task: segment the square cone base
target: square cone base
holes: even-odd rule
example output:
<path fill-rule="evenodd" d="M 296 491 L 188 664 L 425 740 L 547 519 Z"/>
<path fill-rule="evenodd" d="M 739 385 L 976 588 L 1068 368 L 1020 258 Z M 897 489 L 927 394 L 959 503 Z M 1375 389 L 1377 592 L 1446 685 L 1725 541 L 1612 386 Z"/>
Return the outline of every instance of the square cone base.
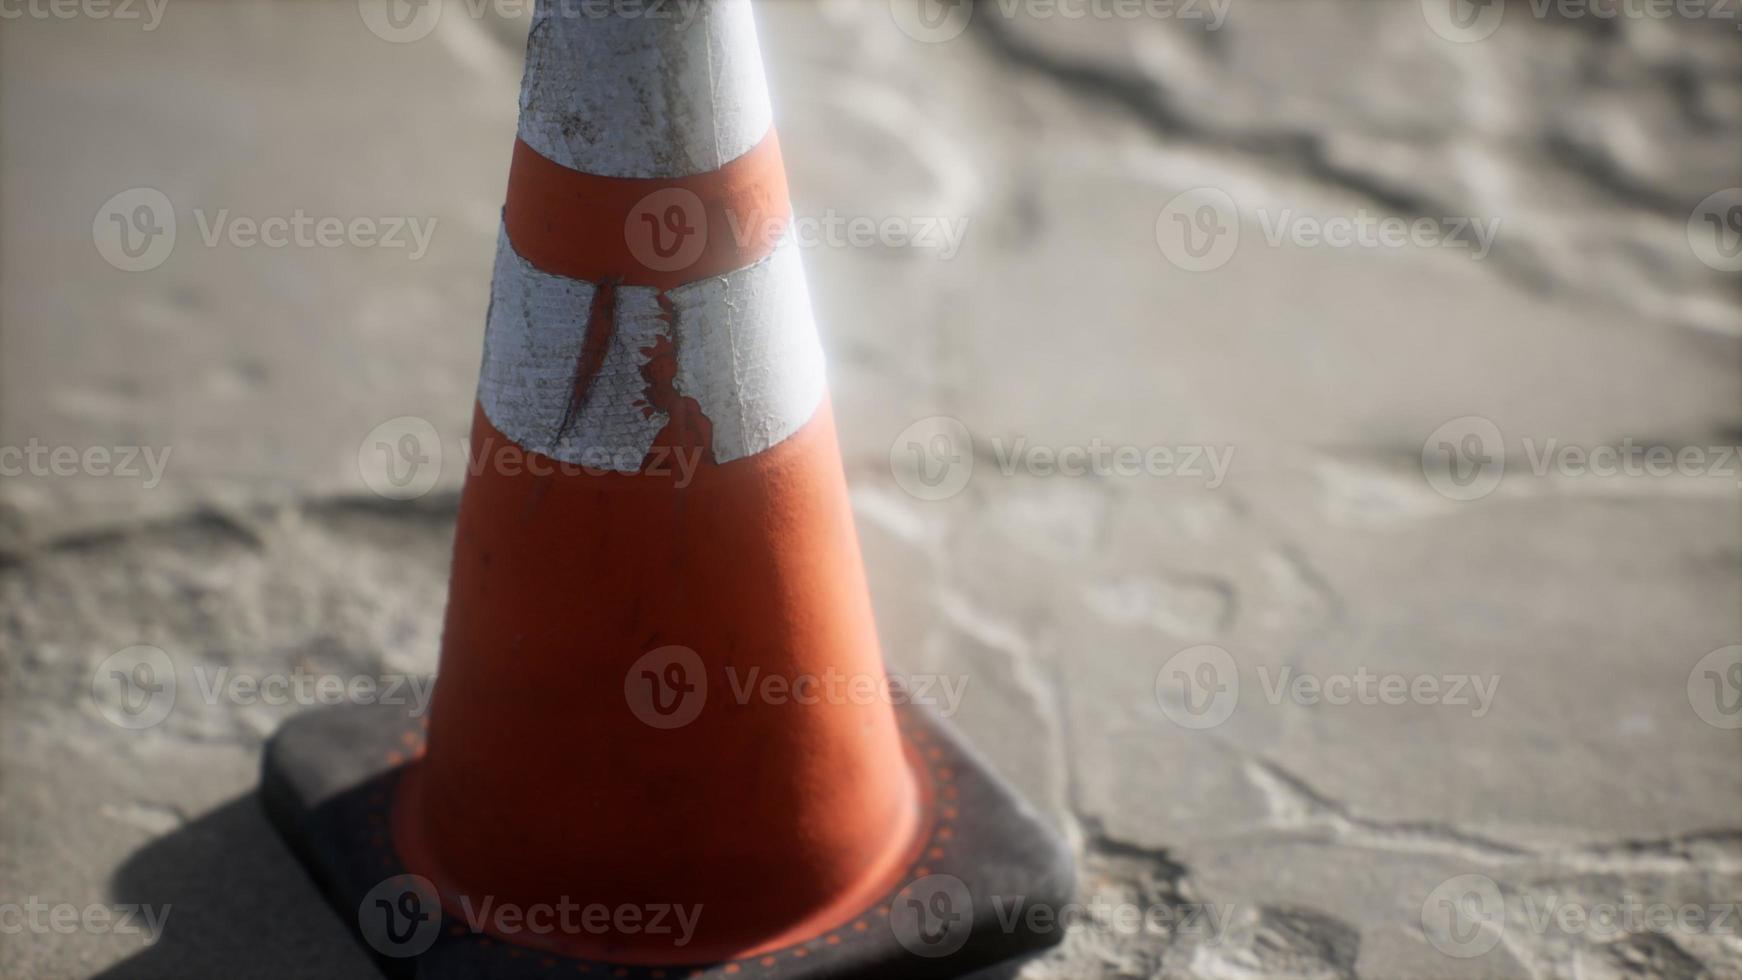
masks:
<path fill-rule="evenodd" d="M 260 794 L 269 817 L 386 976 L 463 980 L 588 976 L 647 980 L 684 977 L 839 978 L 989 978 L 1013 975 L 1017 965 L 1064 938 L 1058 914 L 1073 897 L 1074 868 L 1070 853 L 1034 810 L 1000 779 L 942 722 L 920 707 L 897 705 L 897 714 L 913 758 L 928 770 L 934 791 L 927 842 L 912 865 L 890 892 L 840 927 L 784 948 L 737 960 L 660 967 L 575 959 L 476 931 L 460 916 L 443 909 L 427 882 L 406 868 L 392 848 L 388 817 L 397 781 L 422 752 L 423 726 L 405 705 L 368 705 L 319 709 L 285 723 L 266 746 Z"/>

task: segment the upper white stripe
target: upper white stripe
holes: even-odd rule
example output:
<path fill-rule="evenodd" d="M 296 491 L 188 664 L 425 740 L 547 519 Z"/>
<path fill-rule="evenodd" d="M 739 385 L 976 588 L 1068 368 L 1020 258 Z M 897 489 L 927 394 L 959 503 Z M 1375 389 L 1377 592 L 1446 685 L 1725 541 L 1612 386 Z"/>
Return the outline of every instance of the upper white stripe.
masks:
<path fill-rule="evenodd" d="M 499 239 L 478 398 L 493 425 L 524 448 L 567 462 L 634 473 L 669 417 L 646 402 L 647 382 L 641 372 L 658 337 L 671 337 L 677 352 L 676 392 L 695 399 L 712 425 L 712 448 L 717 463 L 761 453 L 790 436 L 813 416 L 825 391 L 824 369 L 798 249 L 789 237 L 768 257 L 750 267 L 666 290 L 675 314 L 676 334 L 661 315 L 658 290 L 649 287 L 617 286 L 614 330 L 606 354 L 583 405 L 570 417 L 575 377 L 596 285 L 538 271 L 516 252 L 503 231 Z"/>
<path fill-rule="evenodd" d="M 690 3 L 644 4 L 602 16 L 596 0 L 540 0 L 529 37 L 518 136 L 550 161 L 580 172 L 614 177 L 675 178 L 716 170 L 756 146 L 771 128 L 771 112 L 749 0 L 704 0 L 699 7 Z"/>

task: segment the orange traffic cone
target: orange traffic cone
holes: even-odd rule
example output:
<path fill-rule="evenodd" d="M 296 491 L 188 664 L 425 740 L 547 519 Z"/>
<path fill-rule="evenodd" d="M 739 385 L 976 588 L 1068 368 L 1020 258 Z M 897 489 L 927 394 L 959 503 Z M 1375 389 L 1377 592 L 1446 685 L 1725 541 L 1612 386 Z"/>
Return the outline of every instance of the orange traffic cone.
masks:
<path fill-rule="evenodd" d="M 532 28 L 453 563 L 439 679 L 427 722 L 402 708 L 373 705 L 301 717 L 268 747 L 262 790 L 274 819 L 381 961 L 414 976 L 511 976 L 610 966 L 618 976 L 756 972 L 768 976 L 954 976 L 1039 949 L 1060 937 L 1052 919 L 1010 916 L 1008 909 L 1061 904 L 1070 896 L 1071 861 L 1053 834 L 934 719 L 888 695 L 814 332 L 748 0 L 602 11 L 596 2 L 542 3 Z"/>

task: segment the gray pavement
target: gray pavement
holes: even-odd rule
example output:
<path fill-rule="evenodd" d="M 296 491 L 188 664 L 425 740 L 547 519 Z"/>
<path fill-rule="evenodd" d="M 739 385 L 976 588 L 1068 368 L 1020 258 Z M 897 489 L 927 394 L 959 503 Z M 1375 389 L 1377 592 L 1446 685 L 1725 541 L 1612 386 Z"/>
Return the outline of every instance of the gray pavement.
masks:
<path fill-rule="evenodd" d="M 955 722 L 1077 847 L 1087 916 L 1024 977 L 1742 977 L 1742 490 L 1741 294 L 1742 54 L 1735 18 L 1506 3 L 1502 20 L 1450 20 L 1439 2 L 982 3 L 967 20 L 916 21 L 905 2 L 766 0 L 758 14 L 880 629 L 892 670 L 966 679 Z M 266 825 L 251 798 L 262 739 L 296 709 L 205 694 L 215 674 L 382 676 L 432 671 L 526 24 L 514 4 L 449 3 L 429 36 L 397 43 L 374 34 L 353 3 L 172 1 L 155 22 L 27 13 L 0 23 L 0 438 L 21 471 L 0 478 L 0 977 L 368 977 L 370 967 Z M 233 221 L 311 215 L 412 220 L 430 231 L 426 244 L 269 247 L 238 242 Z M 179 679 L 175 710 L 151 727 L 124 728 L 102 685 L 110 656 L 143 644 L 163 650 Z M 96 926 L 8 928 L 5 908 L 170 906 L 159 936 Z M 177 220 L 171 251 L 118 254 L 108 216 L 131 220 L 138 187 L 162 192 Z M 422 496 L 387 500 L 370 444 L 426 421 Z M 853 217 L 894 222 L 867 244 L 847 235 Z M 82 454 L 57 473 L 55 446 Z"/>

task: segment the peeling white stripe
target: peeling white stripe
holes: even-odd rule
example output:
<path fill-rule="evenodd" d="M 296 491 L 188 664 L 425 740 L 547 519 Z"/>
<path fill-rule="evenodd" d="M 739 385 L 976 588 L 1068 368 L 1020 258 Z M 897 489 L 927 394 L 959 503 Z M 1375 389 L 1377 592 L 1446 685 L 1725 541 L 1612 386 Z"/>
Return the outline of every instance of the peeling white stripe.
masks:
<path fill-rule="evenodd" d="M 589 395 L 573 420 L 568 419 L 575 389 L 575 378 L 596 287 L 590 283 L 538 271 L 514 251 L 503 230 L 499 238 L 479 386 L 479 402 L 495 427 L 525 448 L 569 462 L 597 465 L 600 451 L 638 461 L 666 421 L 664 414 L 643 412 L 645 382 L 638 369 L 646 361 L 641 349 L 652 345 L 664 326 L 655 319 L 620 317 Z"/>
<path fill-rule="evenodd" d="M 540 1 L 529 36 L 518 136 L 547 159 L 579 172 L 616 177 L 673 178 L 715 170 L 756 146 L 770 130 L 771 113 L 749 0 L 706 0 L 698 7 L 683 2 L 660 5 L 666 16 L 588 13 L 597 5 L 576 0 Z"/>
<path fill-rule="evenodd" d="M 694 399 L 712 424 L 714 458 L 722 463 L 762 452 L 789 437 L 813 416 L 825 393 L 824 369 L 798 250 L 789 237 L 766 259 L 746 268 L 665 291 L 675 313 L 676 336 L 661 315 L 658 289 L 622 285 L 615 292 L 615 323 L 605 357 L 584 401 L 573 409 L 575 378 L 596 287 L 590 283 L 538 271 L 515 251 L 504 233 L 500 234 L 478 398 L 492 425 L 525 448 L 565 462 L 635 472 L 669 416 L 647 402 L 648 381 L 641 373 L 658 338 L 670 336 L 677 351 L 676 392 Z"/>
<path fill-rule="evenodd" d="M 696 399 L 712 423 L 714 452 L 717 461 L 757 454 L 783 441 L 812 417 L 826 390 L 824 364 L 815 329 L 805 277 L 796 244 L 789 237 L 766 259 L 743 270 L 687 284 L 668 291 L 678 311 L 678 391 Z M 652 294 L 652 290 L 634 289 L 629 293 Z"/>

